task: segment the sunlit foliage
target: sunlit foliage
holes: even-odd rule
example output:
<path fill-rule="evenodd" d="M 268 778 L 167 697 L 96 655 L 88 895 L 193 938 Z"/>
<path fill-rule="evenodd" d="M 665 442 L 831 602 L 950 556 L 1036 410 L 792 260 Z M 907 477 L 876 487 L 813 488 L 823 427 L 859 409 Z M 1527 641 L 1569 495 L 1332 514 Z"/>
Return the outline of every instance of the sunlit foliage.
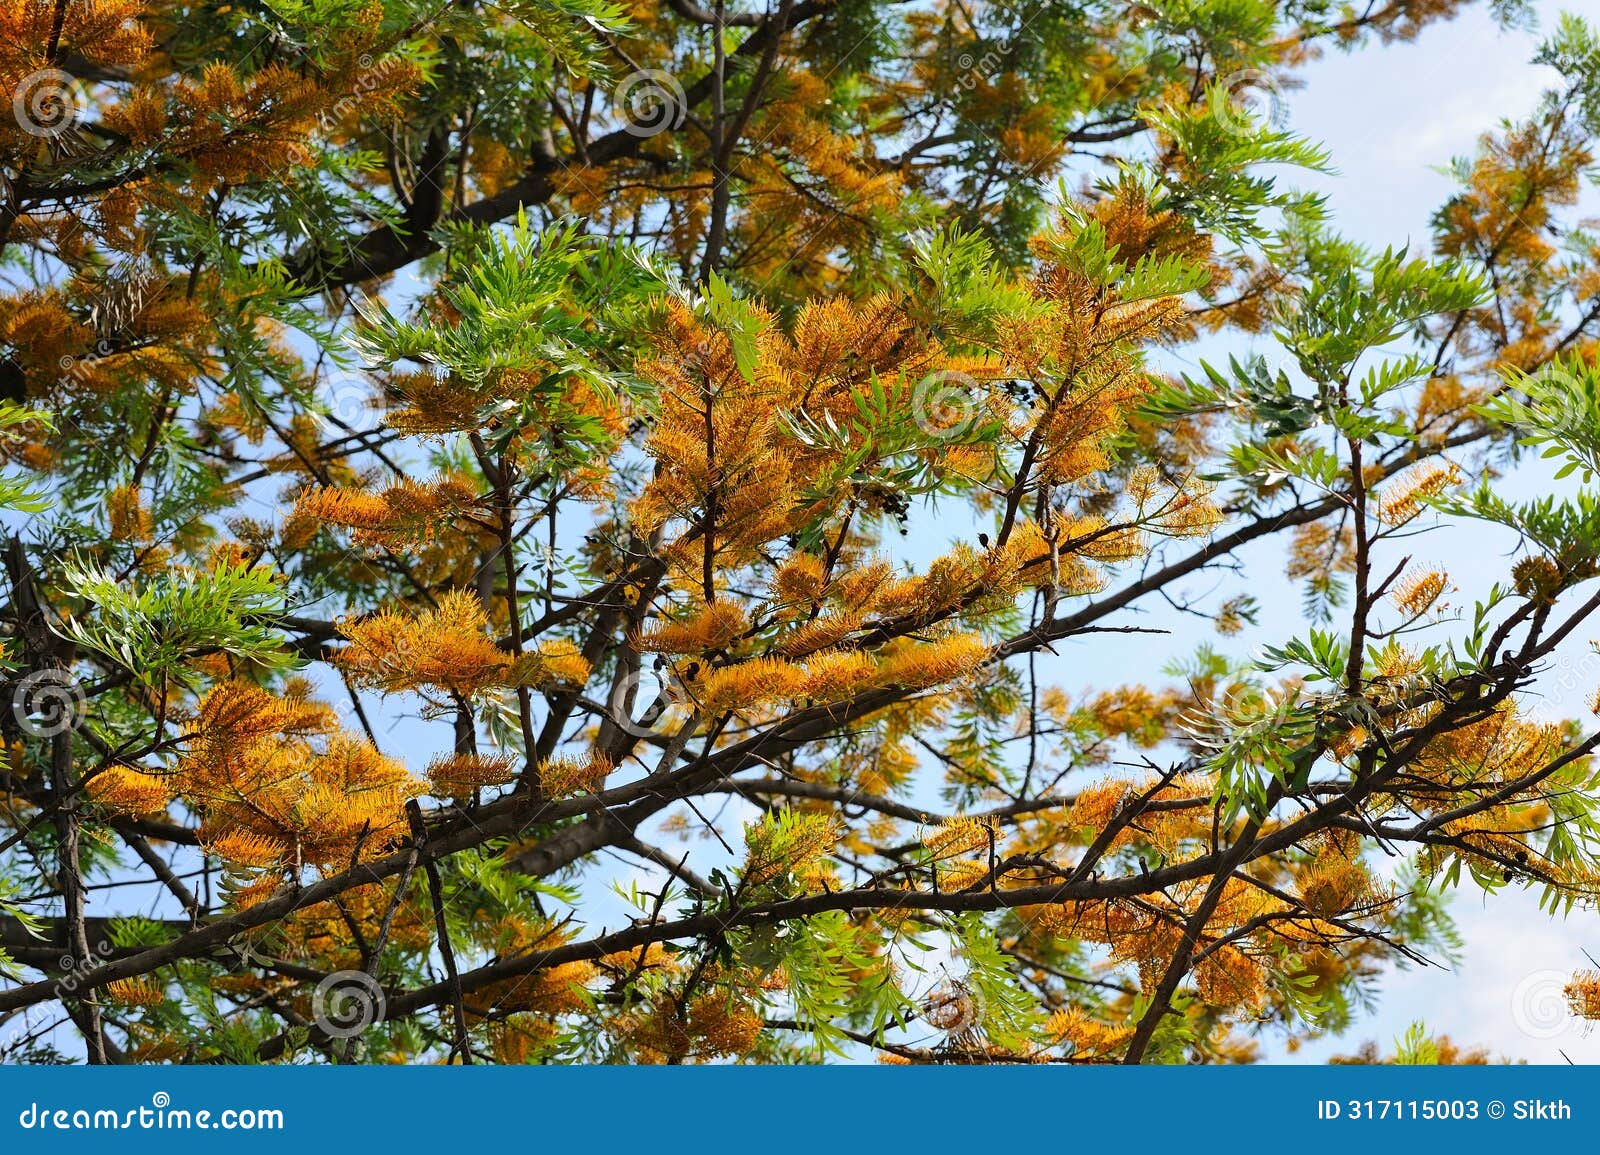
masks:
<path fill-rule="evenodd" d="M 1533 707 L 1539 676 L 1600 630 L 1600 245 L 1576 215 L 1600 130 L 1600 39 L 1576 17 L 1553 26 L 1541 58 L 1560 78 L 1526 122 L 1507 124 L 1457 164 L 1427 252 L 1357 246 L 1295 181 L 1337 160 L 1284 128 L 1269 106 L 1316 53 L 1425 34 L 1463 2 L 1399 0 L 1354 11 L 1318 0 L 883 5 L 878 0 L 444 5 L 389 0 L 211 8 L 26 0 L 1 15 L 0 72 L 16 115 L 0 127 L 0 501 L 6 521 L 0 834 L 0 1016 L 20 1011 L 8 1058 L 204 1062 L 1235 1062 L 1357 1025 L 1392 966 L 1455 958 L 1451 890 L 1532 888 L 1553 913 L 1592 909 L 1600 884 L 1591 674 L 1559 717 Z M 1428 531 L 1498 532 L 1514 553 L 1486 593 L 1428 558 Z M 1393 1062 L 1482 1060 L 1419 1026 L 1396 1043 Z M 1215 625 L 1217 640 L 1174 657 L 1155 606 Z M 1268 584 L 1303 599 L 1300 627 L 1263 636 Z M 1096 669 L 1107 645 L 1136 646 L 1148 673 L 1126 685 Z M 1204 338 L 1239 349 L 1180 374 L 1170 353 Z M 1575 1015 L 1600 1018 L 1600 979 L 1580 973 L 1565 992 Z M 330 1016 L 330 985 L 366 996 L 354 1029 Z M 1538 496 L 1505 484 L 1511 466 L 1548 470 Z"/>

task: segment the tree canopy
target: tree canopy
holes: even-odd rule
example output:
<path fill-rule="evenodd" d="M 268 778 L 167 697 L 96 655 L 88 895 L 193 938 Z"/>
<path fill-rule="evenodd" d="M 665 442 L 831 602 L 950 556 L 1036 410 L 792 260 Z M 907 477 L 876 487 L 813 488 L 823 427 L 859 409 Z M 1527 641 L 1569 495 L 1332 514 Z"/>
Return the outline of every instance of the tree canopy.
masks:
<path fill-rule="evenodd" d="M 1546 13 L 1550 91 L 1456 162 L 1426 250 L 1356 244 L 1302 181 L 1338 161 L 1283 123 L 1284 96 L 1316 57 L 1424 35 L 1467 0 L 929 0 L 506 0 L 294 0 L 213 6 L 115 0 L 16 0 L 3 9 L 0 68 L 13 115 L 0 121 L 0 500 L 5 519 L 0 787 L 0 1054 L 30 1062 L 1246 1062 L 1264 1032 L 1293 1045 L 1355 1025 L 1391 966 L 1454 957 L 1451 891 L 1533 889 L 1555 918 L 1600 894 L 1594 715 L 1554 723 L 1528 710 L 1541 672 L 1600 630 L 1600 243 L 1579 212 L 1600 136 L 1600 30 Z M 1480 524 L 1517 547 L 1478 597 L 1427 560 L 1428 530 Z M 1203 619 L 1217 637 L 1164 665 L 1147 608 Z M 1304 603 L 1299 630 L 1247 648 L 1271 585 Z M 1151 649 L 1138 684 L 1097 678 L 1092 655 L 1116 638 Z M 1600 1018 L 1600 974 L 1571 976 L 1573 1014 Z M 1447 1041 L 1407 1036 L 1403 1053 L 1483 1057 Z M 1532 497 L 1512 469 L 1549 478 Z"/>

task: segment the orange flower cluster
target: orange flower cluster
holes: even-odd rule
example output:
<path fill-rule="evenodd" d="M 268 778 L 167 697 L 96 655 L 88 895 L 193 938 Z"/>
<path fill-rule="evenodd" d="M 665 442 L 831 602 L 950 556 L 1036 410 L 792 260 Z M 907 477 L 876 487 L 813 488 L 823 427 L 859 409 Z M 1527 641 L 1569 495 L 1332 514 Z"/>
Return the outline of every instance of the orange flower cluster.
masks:
<path fill-rule="evenodd" d="M 171 780 L 175 792 L 203 818 L 199 839 L 208 850 L 229 863 L 249 868 L 346 865 L 359 853 L 385 850 L 405 830 L 404 803 L 422 792 L 424 785 L 365 741 L 341 731 L 329 707 L 309 700 L 304 686 L 293 686 L 282 697 L 247 683 L 225 681 L 203 697 Z"/>
<path fill-rule="evenodd" d="M 479 496 L 473 485 L 463 477 L 443 476 L 422 484 L 405 478 L 379 493 L 341 487 L 307 490 L 298 500 L 294 514 L 353 530 L 353 541 L 363 545 L 400 546 L 419 543 L 435 536 L 445 518 L 470 510 Z"/>
<path fill-rule="evenodd" d="M 356 685 L 393 693 L 434 686 L 458 697 L 469 698 L 495 686 L 544 685 L 581 685 L 588 680 L 590 666 L 572 643 L 554 638 L 519 656 L 498 647 L 488 635 L 488 618 L 480 602 L 470 592 L 458 590 L 443 595 L 436 608 L 414 615 L 393 611 L 341 624 L 341 630 L 350 643 L 335 659 Z"/>

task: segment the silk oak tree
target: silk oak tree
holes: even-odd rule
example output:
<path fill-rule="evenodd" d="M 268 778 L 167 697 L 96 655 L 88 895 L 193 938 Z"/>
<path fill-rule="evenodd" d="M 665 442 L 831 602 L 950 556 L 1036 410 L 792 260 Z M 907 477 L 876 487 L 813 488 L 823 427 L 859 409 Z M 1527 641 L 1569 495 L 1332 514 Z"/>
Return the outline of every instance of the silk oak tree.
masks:
<path fill-rule="evenodd" d="M 1296 176 L 1335 160 L 1285 128 L 1280 94 L 1316 55 L 1425 34 L 1457 1 L 1180 0 L 894 5 L 875 0 L 450 3 L 324 0 L 236 6 L 21 0 L 4 9 L 0 77 L 14 99 L 0 126 L 0 446 L 6 523 L 0 836 L 0 1041 L 13 1062 L 1121 1062 L 1250 1060 L 1262 1031 L 1293 1044 L 1354 1026 L 1392 965 L 1452 959 L 1451 891 L 1534 889 L 1554 915 L 1591 906 L 1598 887 L 1594 718 L 1575 701 L 1567 723 L 1529 712 L 1541 673 L 1600 632 L 1600 246 L 1576 212 L 1600 130 L 1600 35 L 1575 17 L 1552 22 L 1540 57 L 1560 82 L 1458 164 L 1425 252 L 1353 244 Z M 1464 599 L 1428 544 L 1462 528 L 1507 542 L 1505 568 Z M 1149 659 L 1136 684 L 1096 677 L 1097 656 L 1133 644 Z M 1270 584 L 1304 599 L 1296 629 L 1263 636 Z M 1574 975 L 1572 1013 L 1600 1018 L 1600 976 Z M 1404 1055 L 1478 1056 L 1416 1033 Z M 1204 645 L 1165 636 L 1172 618 L 1216 632 Z M 1205 341 L 1200 369 L 1171 355 Z"/>

